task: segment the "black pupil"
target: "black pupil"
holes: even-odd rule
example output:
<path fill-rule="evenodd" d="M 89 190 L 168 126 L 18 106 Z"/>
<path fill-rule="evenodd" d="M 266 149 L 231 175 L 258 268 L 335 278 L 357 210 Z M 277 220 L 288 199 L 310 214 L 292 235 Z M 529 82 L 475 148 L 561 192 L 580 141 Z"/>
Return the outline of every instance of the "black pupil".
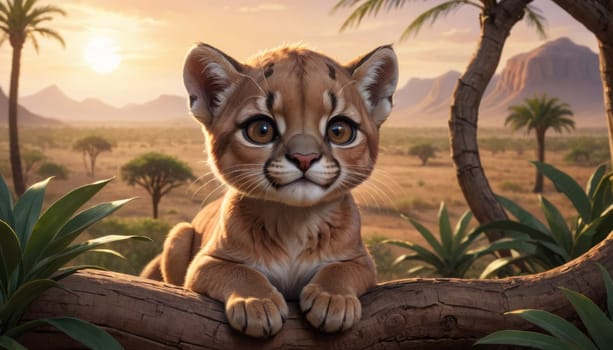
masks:
<path fill-rule="evenodd" d="M 335 137 L 342 137 L 344 134 L 345 133 L 345 129 L 343 125 L 339 123 L 332 124 L 331 131 Z"/>
<path fill-rule="evenodd" d="M 258 136 L 262 137 L 267 136 L 270 131 L 270 125 L 266 122 L 260 122 L 256 130 L 256 133 L 257 131 L 259 135 Z"/>

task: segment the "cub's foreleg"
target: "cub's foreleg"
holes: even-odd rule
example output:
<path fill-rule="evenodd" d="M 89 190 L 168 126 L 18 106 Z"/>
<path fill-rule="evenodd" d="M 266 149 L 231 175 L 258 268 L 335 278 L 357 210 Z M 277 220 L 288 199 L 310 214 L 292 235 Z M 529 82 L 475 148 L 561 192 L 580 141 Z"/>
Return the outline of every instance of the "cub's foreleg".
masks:
<path fill-rule="evenodd" d="M 358 297 L 368 289 L 376 284 L 376 274 L 372 260 L 365 255 L 359 258 L 347 261 L 332 263 L 320 269 L 303 289 L 300 296 L 300 306 L 310 324 L 326 332 L 334 332 L 348 329 L 358 322 L 361 316 L 361 305 Z"/>
<path fill-rule="evenodd" d="M 164 282 L 180 286 L 183 286 L 187 269 L 192 257 L 194 239 L 194 231 L 191 224 L 183 222 L 176 225 L 172 228 L 166 238 L 163 246 L 163 250 L 159 258 L 160 264 L 160 271 Z"/>
<path fill-rule="evenodd" d="M 206 294 L 210 297 L 225 302 L 225 312 L 230 325 L 237 330 L 251 336 L 263 338 L 276 334 L 281 328 L 288 314 L 288 308 L 283 296 L 268 280 L 262 273 L 242 264 L 219 259 L 200 253 L 189 267 L 186 277 L 185 287 L 196 292 Z"/>

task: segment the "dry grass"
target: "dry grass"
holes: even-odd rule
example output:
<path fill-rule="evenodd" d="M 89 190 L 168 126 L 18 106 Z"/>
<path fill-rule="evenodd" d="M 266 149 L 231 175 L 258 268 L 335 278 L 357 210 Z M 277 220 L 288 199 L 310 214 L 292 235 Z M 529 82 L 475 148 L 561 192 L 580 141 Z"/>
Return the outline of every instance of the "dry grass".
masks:
<path fill-rule="evenodd" d="M 68 181 L 54 180 L 49 187 L 49 200 L 53 200 L 70 189 L 93 180 L 85 175 L 81 155 L 71 149 L 72 142 L 81 137 L 93 134 L 102 134 L 113 139 L 117 143 L 112 152 L 100 154 L 96 168 L 96 179 L 118 177 L 109 185 L 94 200 L 98 202 L 136 196 L 140 198 L 126 206 L 115 215 L 122 217 L 139 217 L 151 215 L 151 206 L 149 196 L 142 188 L 128 186 L 120 180 L 120 167 L 133 158 L 145 152 L 154 151 L 174 155 L 191 165 L 196 175 L 202 177 L 194 183 L 178 188 L 162 199 L 160 206 L 160 217 L 170 223 L 191 219 L 205 202 L 221 194 L 217 183 L 212 181 L 206 165 L 200 132 L 197 128 L 187 129 L 95 129 L 35 129 L 23 131 L 25 147 L 36 148 L 41 146 L 36 142 L 44 135 L 52 135 L 56 146 L 43 150 L 48 158 L 69 168 L 71 172 Z M 440 150 L 447 146 L 447 130 L 426 130 L 405 129 L 401 130 L 382 130 L 382 148 L 387 151 L 380 155 L 377 168 L 372 177 L 354 192 L 363 213 L 363 233 L 365 237 L 379 236 L 420 241 L 420 237 L 408 222 L 400 218 L 400 213 L 414 218 L 435 230 L 438 207 L 441 201 L 446 201 L 453 223 L 467 208 L 456 180 L 454 167 L 446 151 L 441 152 L 425 166 L 421 166 L 418 158 L 406 155 L 406 151 L 412 143 L 431 140 Z M 502 153 L 481 152 L 483 166 L 494 191 L 510 198 L 540 217 L 537 196 L 531 192 L 535 169 L 528 161 L 535 158 L 533 150 L 526 147 L 522 154 L 508 150 Z M 584 185 L 594 168 L 568 164 L 564 159 L 564 150 L 547 152 L 547 161 L 573 176 L 580 184 Z M 573 212 L 571 204 L 546 181 L 545 196 L 562 209 L 564 215 L 571 216 Z M 8 147 L 6 139 L 0 141 L 0 170 L 7 178 Z M 601 130 L 597 136 L 606 138 L 606 130 Z M 499 135 L 500 131 L 492 131 L 491 135 Z M 0 130 L 5 136 L 7 130 Z M 525 139 L 527 146 L 531 139 Z"/>

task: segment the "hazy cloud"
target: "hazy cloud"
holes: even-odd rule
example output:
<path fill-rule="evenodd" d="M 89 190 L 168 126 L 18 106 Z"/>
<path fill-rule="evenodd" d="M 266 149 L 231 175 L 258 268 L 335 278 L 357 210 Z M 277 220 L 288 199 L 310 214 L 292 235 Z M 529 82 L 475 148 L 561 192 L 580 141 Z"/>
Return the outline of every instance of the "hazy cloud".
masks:
<path fill-rule="evenodd" d="M 242 6 L 238 8 L 238 11 L 244 13 L 272 12 L 283 11 L 288 10 L 288 6 L 284 4 L 274 3 L 261 3 L 263 4 L 258 4 L 254 6 Z"/>

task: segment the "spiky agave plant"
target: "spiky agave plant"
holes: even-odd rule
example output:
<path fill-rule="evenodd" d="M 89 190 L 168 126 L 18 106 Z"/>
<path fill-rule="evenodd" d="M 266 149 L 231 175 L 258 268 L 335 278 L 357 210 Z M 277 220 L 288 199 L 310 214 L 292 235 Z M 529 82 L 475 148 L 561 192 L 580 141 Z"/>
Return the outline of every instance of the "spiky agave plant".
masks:
<path fill-rule="evenodd" d="M 88 201 L 112 179 L 92 183 L 75 189 L 62 197 L 52 204 L 41 214 L 46 187 L 50 179 L 33 184 L 13 206 L 11 194 L 4 179 L 0 176 L 0 348 L 17 349 L 25 348 L 14 339 L 30 329 L 43 325 L 50 325 L 60 330 L 84 345 L 94 349 L 121 349 L 120 344 L 107 333 L 90 323 L 72 317 L 57 317 L 21 322 L 22 317 L 29 305 L 45 291 L 54 287 L 60 287 L 59 280 L 81 269 L 102 267 L 85 265 L 65 267 L 72 259 L 86 252 L 91 251 L 123 257 L 115 251 L 98 248 L 104 244 L 131 239 L 148 240 L 148 237 L 119 235 L 105 236 L 78 243 L 72 243 L 85 229 L 119 209 L 131 199 L 102 203 L 76 213 L 78 209 Z"/>

